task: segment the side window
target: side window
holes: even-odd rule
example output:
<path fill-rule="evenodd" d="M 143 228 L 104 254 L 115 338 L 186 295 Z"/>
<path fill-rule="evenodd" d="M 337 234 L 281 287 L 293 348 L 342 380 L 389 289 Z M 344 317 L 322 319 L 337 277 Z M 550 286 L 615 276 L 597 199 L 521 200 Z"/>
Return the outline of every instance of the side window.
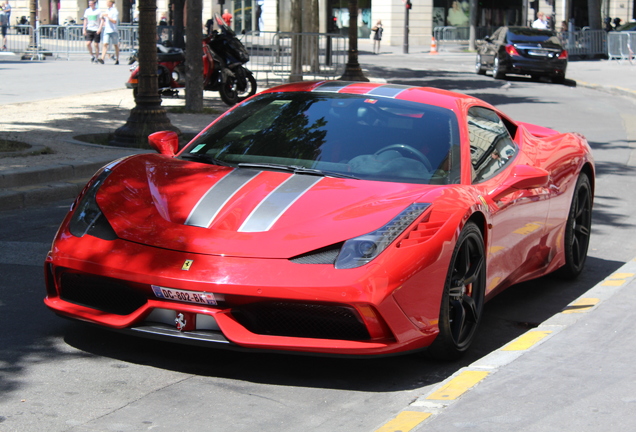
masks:
<path fill-rule="evenodd" d="M 479 183 L 498 174 L 517 153 L 517 147 L 511 138 L 509 132 L 501 118 L 492 110 L 481 107 L 471 107 L 468 112 L 468 127 L 470 139 L 471 161 L 473 170 L 472 183 Z"/>

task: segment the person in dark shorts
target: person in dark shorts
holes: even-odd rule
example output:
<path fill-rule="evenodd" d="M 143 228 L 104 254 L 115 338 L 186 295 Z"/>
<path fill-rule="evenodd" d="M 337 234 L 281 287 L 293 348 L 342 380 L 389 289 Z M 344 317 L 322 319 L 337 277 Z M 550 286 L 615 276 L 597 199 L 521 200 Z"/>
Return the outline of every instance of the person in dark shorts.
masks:
<path fill-rule="evenodd" d="M 100 60 L 99 55 L 99 46 L 101 38 L 101 34 L 104 23 L 102 19 L 100 10 L 96 8 L 94 0 L 89 0 L 89 6 L 84 13 L 83 22 L 83 33 L 85 37 L 88 51 L 91 56 L 91 62 L 97 62 Z M 95 51 L 92 50 L 94 46 Z"/>

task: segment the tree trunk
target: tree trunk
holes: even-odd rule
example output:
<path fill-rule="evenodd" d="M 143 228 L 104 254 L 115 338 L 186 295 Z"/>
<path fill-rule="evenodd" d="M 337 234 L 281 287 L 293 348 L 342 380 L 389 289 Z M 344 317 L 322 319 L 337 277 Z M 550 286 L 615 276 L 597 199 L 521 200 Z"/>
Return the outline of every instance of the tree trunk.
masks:
<path fill-rule="evenodd" d="M 601 8 L 601 4 L 600 0 L 588 0 L 588 12 L 589 26 L 591 30 L 601 30 L 602 28 Z"/>
<path fill-rule="evenodd" d="M 187 0 L 186 53 L 186 93 L 185 110 L 189 112 L 201 112 L 203 108 L 203 77 L 202 40 L 202 0 Z"/>
<path fill-rule="evenodd" d="M 185 0 L 174 0 L 174 12 L 173 16 L 174 22 L 171 24 L 174 26 L 174 30 L 173 43 L 175 47 L 181 48 L 185 48 L 184 31 L 184 14 Z"/>
<path fill-rule="evenodd" d="M 292 35 L 291 42 L 291 54 L 290 63 L 291 70 L 289 80 L 291 82 L 303 81 L 302 62 L 302 21 L 302 4 L 303 0 L 291 0 L 291 31 Z"/>

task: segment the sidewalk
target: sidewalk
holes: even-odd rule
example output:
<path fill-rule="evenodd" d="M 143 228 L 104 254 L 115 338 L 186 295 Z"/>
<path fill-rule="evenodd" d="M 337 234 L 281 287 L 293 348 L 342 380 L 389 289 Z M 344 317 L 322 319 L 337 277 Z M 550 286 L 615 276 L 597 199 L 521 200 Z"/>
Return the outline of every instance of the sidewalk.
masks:
<path fill-rule="evenodd" d="M 139 152 L 140 150 L 90 145 L 73 138 L 80 135 L 109 133 L 125 123 L 134 104 L 130 89 L 119 88 L 114 90 L 103 90 L 93 93 L 32 102 L 0 105 L 3 138 L 29 143 L 36 150 L 49 149 L 54 153 L 35 156 L 6 157 L 8 154 L 0 154 L 0 210 L 24 207 L 76 196 L 83 185 L 98 168 L 117 158 Z M 401 46 L 383 46 L 380 55 L 372 55 L 371 40 L 359 40 L 359 62 L 370 78 L 376 70 L 399 70 L 402 75 L 420 71 L 418 79 L 435 79 L 435 71 L 455 72 L 472 79 L 475 54 L 447 52 L 431 55 L 429 47 L 410 47 L 409 54 L 404 54 Z M 568 67 L 567 85 L 589 87 L 623 96 L 636 98 L 636 65 L 611 61 L 571 61 Z M 169 114 L 172 123 L 187 133 L 198 132 L 227 108 L 214 93 L 206 92 L 206 104 L 217 111 L 218 115 Z M 183 99 L 164 99 L 163 106 L 183 106 Z M 65 60 L 53 60 L 64 68 Z M 428 76 L 420 77 L 422 71 L 431 72 Z M 113 87 L 120 86 L 120 81 L 113 81 Z"/>

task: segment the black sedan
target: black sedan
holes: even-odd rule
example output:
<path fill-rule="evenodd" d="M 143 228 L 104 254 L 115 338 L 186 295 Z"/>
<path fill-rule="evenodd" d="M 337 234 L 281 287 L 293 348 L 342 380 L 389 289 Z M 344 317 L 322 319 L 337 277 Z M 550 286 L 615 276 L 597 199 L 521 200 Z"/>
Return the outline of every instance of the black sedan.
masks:
<path fill-rule="evenodd" d="M 567 51 L 563 47 L 555 32 L 548 30 L 544 30 L 525 27 L 500 27 L 492 35 L 485 38 L 478 50 L 475 68 L 478 74 L 485 74 L 487 70 L 491 70 L 494 79 L 502 79 L 507 74 L 514 74 L 531 75 L 533 79 L 538 79 L 543 76 L 550 77 L 554 82 L 562 83 L 565 78 L 568 59 Z"/>

